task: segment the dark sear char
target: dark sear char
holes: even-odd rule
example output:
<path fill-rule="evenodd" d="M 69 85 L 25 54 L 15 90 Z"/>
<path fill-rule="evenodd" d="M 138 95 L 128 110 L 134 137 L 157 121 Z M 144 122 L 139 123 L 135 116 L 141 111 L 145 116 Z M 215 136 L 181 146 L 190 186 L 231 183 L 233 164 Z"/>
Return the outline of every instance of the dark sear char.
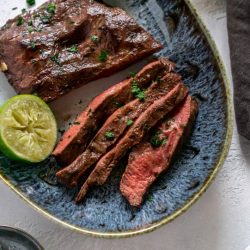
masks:
<path fill-rule="evenodd" d="M 1 28 L 0 37 L 0 60 L 3 65 L 7 66 L 4 70 L 9 81 L 18 93 L 36 93 L 47 102 L 54 100 L 72 90 L 93 80 L 110 75 L 140 59 L 160 50 L 163 46 L 153 39 L 153 37 L 137 24 L 134 19 L 129 16 L 122 9 L 109 7 L 91 0 L 58 0 L 46 3 L 33 12 L 25 12 L 22 15 L 8 21 L 5 26 Z"/>
<path fill-rule="evenodd" d="M 154 143 L 145 141 L 135 146 L 130 154 L 128 164 L 120 182 L 120 188 L 121 192 L 131 205 L 137 207 L 141 205 L 144 196 L 148 189 L 161 173 L 167 170 L 176 154 L 179 150 L 189 134 L 198 109 L 197 103 L 190 95 L 183 102 L 168 115 L 166 119 L 160 122 L 157 126 L 157 131 L 162 131 L 156 134 L 154 132 L 149 138 L 155 137 Z"/>
<path fill-rule="evenodd" d="M 158 121 L 159 121 L 177 105 L 187 96 L 188 90 L 182 83 L 179 83 L 166 95 L 156 100 L 153 104 L 149 106 L 147 110 L 142 113 L 115 146 L 99 160 L 94 169 L 89 176 L 82 186 L 80 191 L 76 198 L 76 202 L 81 202 L 88 190 L 90 186 L 97 185 L 101 185 L 105 183 L 110 174 L 112 170 L 117 164 L 119 161 L 128 151 L 131 148 L 135 145 L 141 142 L 144 136 L 145 136 L 149 129 L 156 125 Z"/>
<path fill-rule="evenodd" d="M 128 121 L 136 121 L 137 118 L 152 105 L 152 103 L 162 97 L 167 95 L 175 86 L 179 84 L 181 79 L 180 75 L 173 73 L 168 73 L 161 78 L 161 82 L 159 85 L 158 81 L 152 83 L 150 87 L 144 92 L 143 90 L 144 96 L 143 101 L 139 98 L 132 101 L 127 104 L 123 107 L 115 111 L 107 120 L 95 136 L 85 151 L 80 155 L 76 159 L 73 163 L 67 167 L 61 170 L 56 174 L 60 182 L 66 185 L 71 186 L 76 186 L 79 182 L 79 180 L 89 168 L 99 160 L 101 156 L 105 154 L 110 147 L 115 144 L 128 128 Z M 131 91 L 133 94 L 133 88 L 135 84 L 137 84 L 136 80 L 133 80 L 131 86 Z"/>
<path fill-rule="evenodd" d="M 131 85 L 134 80 L 140 88 L 147 88 L 151 83 L 153 81 L 167 73 L 173 71 L 174 67 L 173 63 L 165 59 L 161 59 L 148 64 L 133 77 L 134 78 L 127 79 L 111 87 L 95 98 L 81 114 L 76 118 L 77 125 L 73 124 L 64 134 L 53 153 L 59 163 L 65 166 L 73 162 L 74 159 L 84 151 L 98 129 L 112 113 L 120 107 L 129 102 L 135 98 L 131 91 Z"/>

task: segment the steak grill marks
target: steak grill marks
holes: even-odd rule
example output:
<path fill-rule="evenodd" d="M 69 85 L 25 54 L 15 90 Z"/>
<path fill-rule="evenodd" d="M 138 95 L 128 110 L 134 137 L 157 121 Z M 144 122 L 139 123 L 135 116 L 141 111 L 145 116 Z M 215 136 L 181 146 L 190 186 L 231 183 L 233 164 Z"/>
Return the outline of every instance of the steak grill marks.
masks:
<path fill-rule="evenodd" d="M 110 75 L 140 59 L 160 50 L 163 46 L 153 39 L 153 37 L 137 24 L 134 19 L 127 15 L 126 12 L 119 8 L 112 8 L 90 0 L 57 0 L 53 2 L 55 7 L 54 9 L 49 8 L 48 2 L 44 4 L 33 12 L 29 12 L 8 21 L 5 26 L 1 28 L 0 39 L 0 60 L 6 64 L 8 69 L 5 73 L 9 81 L 18 93 L 36 93 L 47 102 L 54 100 L 70 91 L 83 85 L 93 80 Z M 18 20 L 23 20 L 19 24 Z"/>

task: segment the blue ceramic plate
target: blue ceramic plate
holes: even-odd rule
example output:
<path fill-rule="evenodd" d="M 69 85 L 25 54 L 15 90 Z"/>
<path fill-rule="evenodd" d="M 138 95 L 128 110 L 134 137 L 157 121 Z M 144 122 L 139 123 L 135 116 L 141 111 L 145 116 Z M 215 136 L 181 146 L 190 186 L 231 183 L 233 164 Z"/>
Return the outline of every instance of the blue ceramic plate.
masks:
<path fill-rule="evenodd" d="M 96 236 L 107 237 L 120 237 L 134 235 L 150 231 L 170 221 L 190 207 L 206 189 L 225 159 L 231 140 L 232 126 L 230 97 L 228 91 L 228 84 L 225 79 L 224 71 L 213 43 L 208 33 L 205 29 L 195 11 L 188 1 L 168 0 L 126 0 L 122 1 L 108 0 L 108 4 L 121 7 L 126 10 L 157 39 L 164 44 L 164 48 L 157 56 L 167 57 L 177 63 L 177 70 L 183 77 L 185 83 L 190 89 L 191 94 L 196 97 L 199 103 L 199 113 L 191 136 L 177 159 L 167 173 L 161 176 L 152 187 L 140 209 L 132 209 L 119 192 L 119 181 L 124 168 L 122 163 L 114 170 L 111 177 L 106 185 L 94 188 L 90 191 L 81 205 L 76 205 L 73 200 L 76 191 L 67 189 L 57 183 L 54 177 L 56 167 L 53 159 L 49 159 L 39 165 L 27 166 L 10 161 L 1 154 L 0 159 L 0 169 L 3 180 L 28 202 L 49 217 L 73 229 Z M 129 71 L 138 69 L 146 62 L 142 62 L 114 76 L 97 81 L 72 92 L 50 105 L 56 115 L 59 125 L 63 128 L 82 110 L 93 97 L 111 85 L 127 76 Z M 2 84 L 7 88 L 7 84 Z"/>

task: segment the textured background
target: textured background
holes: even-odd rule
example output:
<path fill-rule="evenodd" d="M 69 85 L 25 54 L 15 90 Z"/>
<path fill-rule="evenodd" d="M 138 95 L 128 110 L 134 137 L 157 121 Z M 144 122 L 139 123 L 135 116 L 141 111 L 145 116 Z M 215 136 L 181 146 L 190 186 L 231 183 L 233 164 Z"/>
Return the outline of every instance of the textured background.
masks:
<path fill-rule="evenodd" d="M 37 238 L 46 249 L 52 250 L 62 249 L 107 250 L 119 249 L 120 250 L 146 249 L 190 250 L 244 250 L 250 243 L 250 201 L 249 197 L 250 181 L 250 143 L 239 137 L 235 132 L 229 155 L 221 171 L 215 181 L 209 189 L 195 205 L 187 212 L 173 222 L 163 227 L 152 233 L 130 239 L 114 240 L 105 240 L 88 237 L 61 227 L 61 226 L 49 221 L 27 205 L 21 200 L 2 183 L 0 181 L 0 224 L 14 226 L 24 229 Z M 228 51 L 226 24 L 225 4 L 224 0 L 192 0 L 215 40 L 226 66 L 229 76 L 230 74 L 230 63 Z M 8 0 L 8 6 L 1 5 L 0 9 L 3 14 L 0 19 L 15 15 L 11 8 L 17 6 L 23 6 L 24 0 Z"/>

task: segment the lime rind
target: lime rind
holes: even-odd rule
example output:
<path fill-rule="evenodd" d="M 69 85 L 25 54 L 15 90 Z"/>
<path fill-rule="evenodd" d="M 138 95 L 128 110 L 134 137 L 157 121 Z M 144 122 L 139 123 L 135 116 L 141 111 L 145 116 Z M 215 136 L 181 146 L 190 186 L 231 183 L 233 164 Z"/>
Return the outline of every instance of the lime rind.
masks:
<path fill-rule="evenodd" d="M 40 162 L 49 156 L 55 145 L 57 137 L 57 128 L 56 121 L 53 114 L 47 104 L 37 96 L 31 95 L 18 95 L 8 100 L 0 109 L 0 148 L 3 153 L 11 159 L 21 161 L 33 163 Z"/>

